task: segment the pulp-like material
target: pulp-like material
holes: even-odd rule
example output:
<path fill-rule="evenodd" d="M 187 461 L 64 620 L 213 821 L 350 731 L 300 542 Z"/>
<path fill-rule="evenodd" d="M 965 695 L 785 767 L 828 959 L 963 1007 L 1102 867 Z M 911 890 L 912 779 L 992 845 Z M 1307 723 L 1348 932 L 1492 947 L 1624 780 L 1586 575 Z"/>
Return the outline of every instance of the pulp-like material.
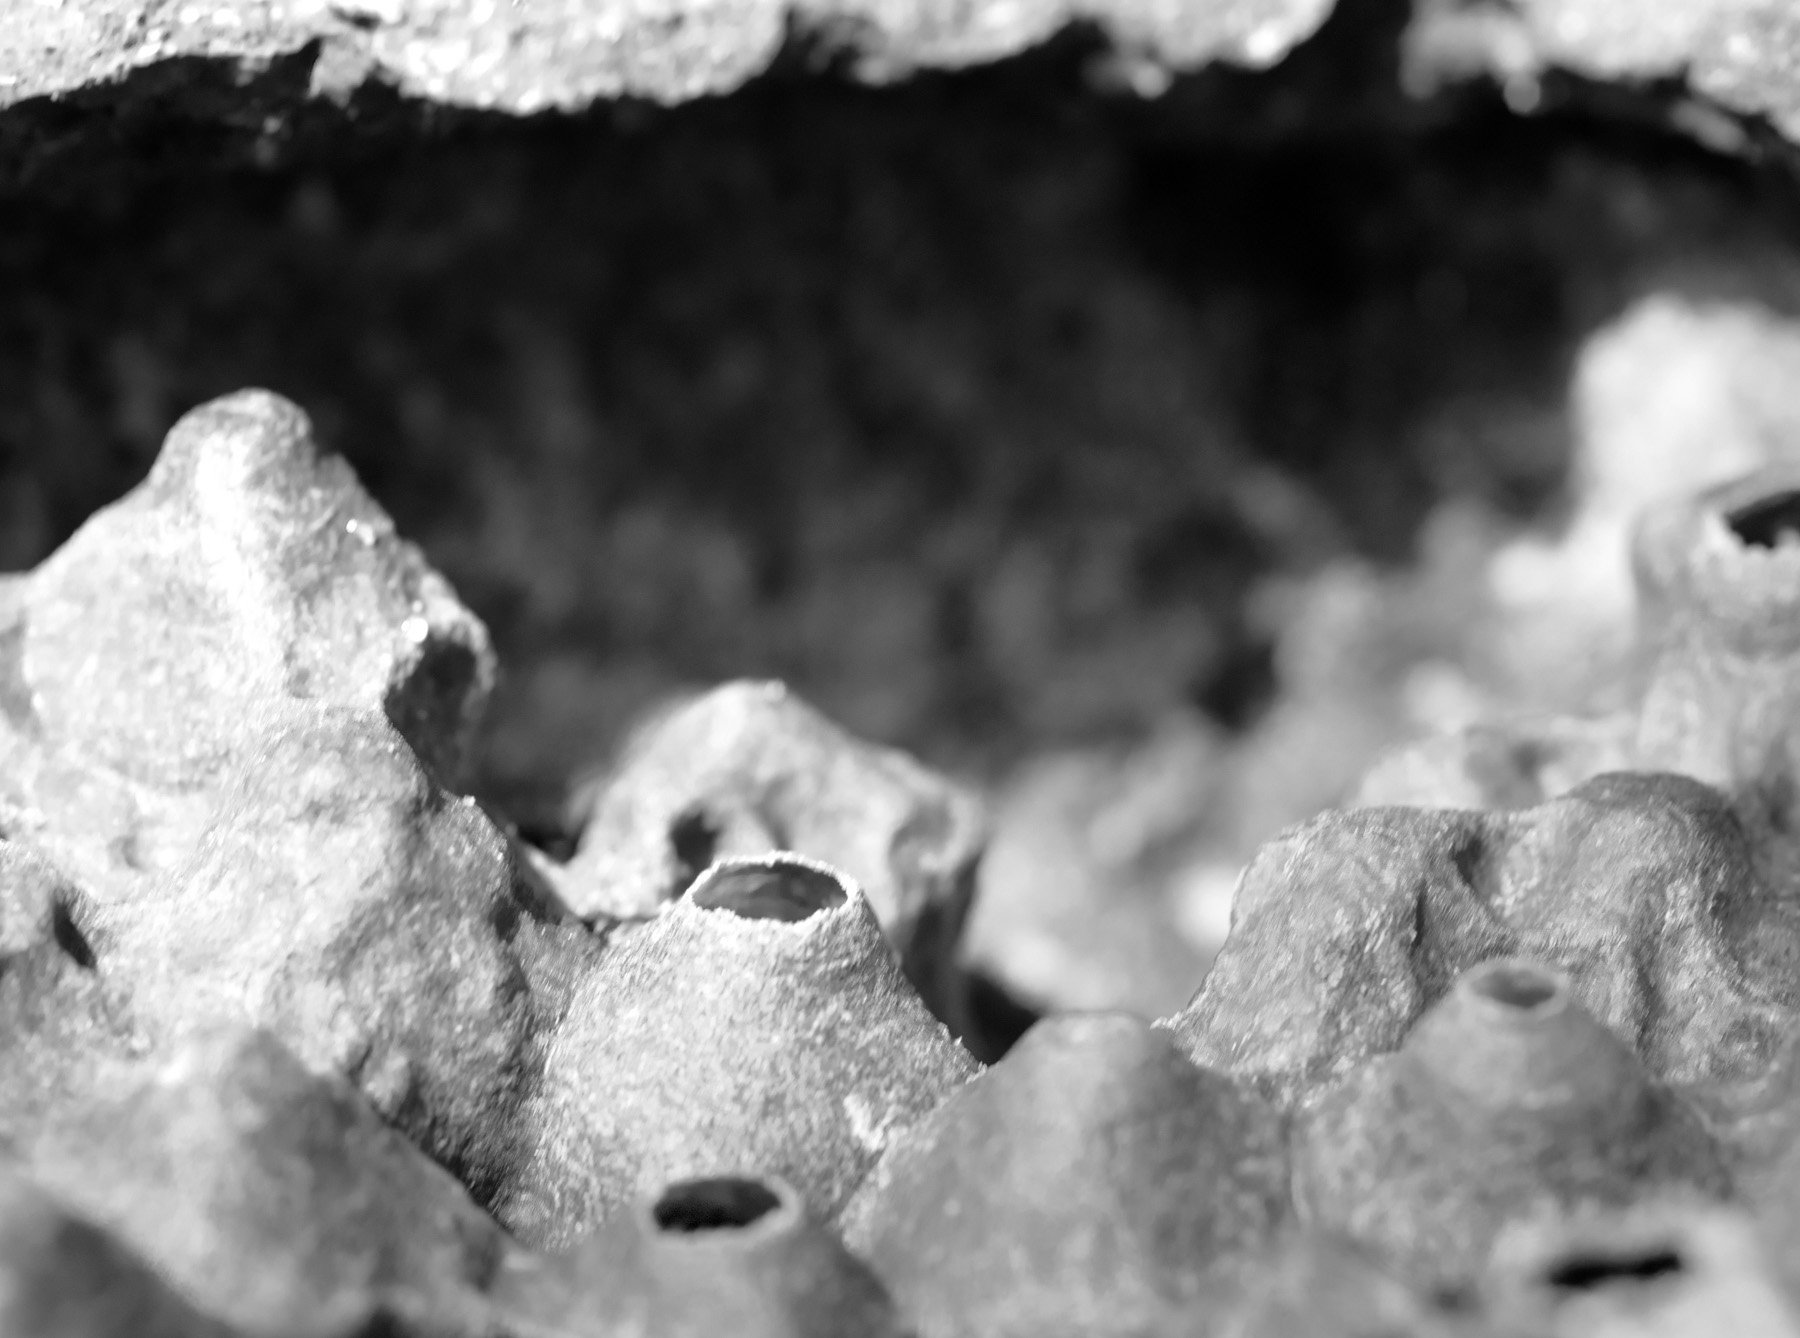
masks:
<path fill-rule="evenodd" d="M 1576 1003 L 1562 975 L 1519 959 L 1495 959 L 1473 969 L 1416 1025 L 1397 1054 L 1374 1059 L 1308 1104 L 1296 1129 L 1295 1199 L 1303 1216 L 1316 1226 L 1343 1232 L 1396 1272 L 1428 1290 L 1451 1291 L 1474 1284 L 1501 1229 L 1532 1217 L 1591 1203 L 1623 1203 L 1672 1186 L 1723 1199 L 1732 1189 L 1723 1157 L 1695 1113 L 1643 1073 L 1631 1051 Z"/>
<path fill-rule="evenodd" d="M 904 753 L 857 741 L 776 682 L 726 684 L 651 721 L 627 747 L 620 763 L 596 790 L 574 858 L 554 879 L 570 908 L 587 917 L 646 918 L 680 895 L 714 861 L 790 850 L 828 863 L 857 880 L 913 983 L 940 1018 L 959 1029 L 963 1023 L 962 983 L 953 958 L 971 897 L 985 830 L 975 797 L 924 768 Z"/>
<path fill-rule="evenodd" d="M 907 979 L 949 960 L 980 832 L 958 792 L 904 759 L 863 748 L 772 688 L 734 685 L 658 726 L 603 788 L 579 859 L 559 869 L 445 788 L 491 673 L 479 628 L 378 516 L 289 405 L 247 393 L 191 414 L 147 483 L 33 573 L 0 585 L 0 1133 L 29 1186 L 0 1205 L 16 1302 L 94 1338 L 118 1333 L 115 1294 L 173 1334 L 301 1335 L 925 1334 L 1400 1334 L 1548 1332 L 1730 1312 L 1743 1332 L 1787 1333 L 1800 1154 L 1800 929 L 1790 908 L 1797 482 L 1770 475 L 1651 517 L 1641 539 L 1647 691 L 1627 720 L 1563 726 L 1568 783 L 1553 785 L 1528 731 L 1485 736 L 1520 779 L 1512 806 L 1485 802 L 1480 774 L 1456 773 L 1471 809 L 1368 808 L 1326 814 L 1269 842 L 1243 876 L 1230 939 L 1195 1002 L 1159 1026 L 1121 1014 L 1051 1018 L 982 1075 Z M 1595 1220 L 1674 1243 L 1593 1259 Z M 1768 1264 L 1726 1268 L 1718 1241 L 1754 1239 Z M 1605 758 L 1679 768 L 1591 775 Z"/>
<path fill-rule="evenodd" d="M 1127 1014 L 1063 1015 L 1042 1021 L 998 1064 L 949 1098 L 888 1151 L 848 1216 L 848 1233 L 928 1337 L 1021 1335 L 1175 1335 L 1197 1332 L 1211 1308 L 1217 1266 L 1269 1242 L 1286 1216 L 1287 1170 L 1281 1118 L 1274 1108 L 1220 1075 L 1192 1066 L 1162 1032 Z"/>
<path fill-rule="evenodd" d="M 39 1189 L 10 1166 L 0 1165 L 0 1331 L 37 1338 L 230 1338 L 231 1329 L 191 1308 L 162 1281 L 151 1267 L 102 1230 Z"/>
<path fill-rule="evenodd" d="M 101 963 L 153 1025 L 173 1035 L 212 1019 L 233 1017 L 274 1030 L 312 1069 L 349 1078 L 374 1108 L 486 1195 L 515 1168 L 529 1142 L 518 1121 L 538 1069 L 539 1038 L 561 1015 L 570 976 L 599 957 L 599 943 L 538 896 L 501 835 L 474 802 L 444 794 L 385 720 L 372 713 L 300 703 L 270 707 L 248 752 L 252 759 L 226 793 L 191 859 L 153 888 L 105 912 L 117 946 Z"/>
<path fill-rule="evenodd" d="M 1625 1209 L 1587 1209 L 1561 1222 L 1521 1224 L 1502 1236 L 1481 1286 L 1487 1307 L 1515 1330 L 1555 1338 L 1682 1338 L 1692 1334 L 1729 1333 L 1746 1338 L 1796 1338 L 1800 1327 L 1769 1266 L 1768 1252 L 1745 1217 L 1690 1196 L 1672 1195 Z"/>
<path fill-rule="evenodd" d="M 1327 813 L 1267 844 L 1245 872 L 1234 906 L 1233 930 L 1194 1002 L 1168 1022 L 1195 1059 L 1251 1079 L 1291 1100 L 1398 1047 L 1424 1010 L 1443 996 L 1457 974 L 1489 958 L 1518 952 L 1567 970 L 1579 1003 L 1632 1045 L 1652 1073 L 1678 1083 L 1738 1082 L 1766 1069 L 1797 1015 L 1791 961 L 1797 942 L 1784 905 L 1761 879 L 1743 829 L 1720 794 L 1689 779 L 1661 774 L 1616 773 L 1593 779 L 1558 799 L 1518 812 L 1485 813 L 1382 808 Z"/>
<path fill-rule="evenodd" d="M 180 790 L 203 785 L 230 762 L 240 715 L 265 697 L 282 696 L 385 708 L 425 761 L 453 780 L 491 688 L 494 668 L 485 630 L 360 487 L 345 461 L 317 447 L 308 420 L 295 406 L 265 392 L 242 392 L 194 410 L 175 425 L 146 481 L 125 499 L 99 513 L 34 573 L 26 601 L 23 674 L 44 733 L 86 757 L 152 785 Z"/>
<path fill-rule="evenodd" d="M 484 1290 L 512 1245 L 458 1183 L 382 1122 L 345 1083 L 315 1078 L 269 1034 L 224 1028 L 174 1048 L 167 1059 L 107 1067 L 15 1147 L 31 1179 L 122 1240 L 206 1311 L 249 1330 L 280 1330 L 304 1314 L 354 1315 L 385 1295 L 423 1294 L 443 1319 L 485 1316 Z"/>
<path fill-rule="evenodd" d="M 1800 22 L 1786 0 L 1690 0 L 1644 5 L 1631 0 L 1518 0 L 1503 7 L 1463 5 L 1455 0 L 1428 0 L 1418 5 L 1404 48 L 1411 83 L 1420 88 L 1480 70 L 1506 82 L 1510 96 L 1524 109 L 1536 102 L 1538 81 L 1553 70 L 1568 70 L 1591 78 L 1629 82 L 1680 81 L 1694 98 L 1685 123 L 1713 148 L 1742 149 L 1744 133 L 1712 108 L 1720 106 L 1749 117 L 1766 117 L 1790 139 L 1800 137 L 1800 85 L 1793 77 L 1795 51 L 1800 45 Z"/>
<path fill-rule="evenodd" d="M 824 866 L 791 855 L 716 864 L 663 916 L 615 936 L 596 969 L 582 980 L 545 1054 L 543 1084 L 526 1115 L 539 1138 L 528 1170 L 498 1205 L 503 1222 L 533 1244 L 565 1244 L 668 1181 L 711 1175 L 772 1174 L 791 1182 L 818 1216 L 831 1221 L 889 1144 L 974 1072 L 974 1062 L 928 1012 L 906 982 L 861 889 Z"/>
<path fill-rule="evenodd" d="M 554 1328 L 654 1334 L 659 1338 L 708 1338 L 727 1333 L 747 1338 L 899 1338 L 906 1330 L 878 1279 L 829 1230 L 813 1219 L 792 1187 L 773 1177 L 719 1177 L 675 1182 L 615 1216 L 603 1228 L 557 1256 L 517 1256 L 497 1281 L 497 1294 L 506 1313 Z"/>
<path fill-rule="evenodd" d="M 302 86 L 344 97 L 368 80 L 395 84 L 406 94 L 443 103 L 525 114 L 629 95 L 673 102 L 729 91 L 769 66 L 792 27 L 833 36 L 862 57 L 868 74 L 892 76 L 916 67 L 953 67 L 1010 56 L 1083 19 L 1103 25 L 1121 41 L 1181 68 L 1221 58 L 1269 64 L 1313 31 L 1331 10 L 1331 0 L 1191 0 L 1175 7 L 1146 0 L 1044 0 L 958 4 L 945 0 L 746 0 L 652 11 L 617 0 L 525 0 L 501 6 L 472 0 L 213 0 L 205 5 L 76 0 L 59 6 L 16 6 L 0 36 L 0 103 L 103 87 L 133 73 L 183 59 L 211 61 L 249 74 L 272 64 L 300 62 Z"/>

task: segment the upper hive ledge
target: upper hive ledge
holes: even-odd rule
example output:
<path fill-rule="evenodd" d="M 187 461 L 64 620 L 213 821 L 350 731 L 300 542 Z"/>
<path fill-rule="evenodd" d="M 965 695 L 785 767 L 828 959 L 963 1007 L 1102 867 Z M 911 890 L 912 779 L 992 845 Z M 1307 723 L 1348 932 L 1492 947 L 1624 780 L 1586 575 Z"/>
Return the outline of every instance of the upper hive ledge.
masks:
<path fill-rule="evenodd" d="M 519 114 L 581 108 L 595 101 L 630 97 L 673 103 L 730 91 L 768 68 L 791 33 L 822 36 L 853 54 L 858 70 L 873 79 L 921 68 L 963 66 L 1001 59 L 1039 44 L 1073 22 L 1096 23 L 1120 46 L 1178 70 L 1222 59 L 1252 65 L 1270 65 L 1319 28 L 1334 0 L 8 0 L 0 25 L 0 105 L 97 89 L 172 62 L 222 64 L 248 78 L 278 62 L 307 62 L 312 94 L 342 96 L 371 80 L 443 105 Z"/>
<path fill-rule="evenodd" d="M 1489 74 L 1502 82 L 1515 106 L 1535 105 L 1539 77 L 1556 70 L 1603 82 L 1656 86 L 1667 91 L 1685 90 L 1687 98 L 1677 100 L 1676 124 L 1715 149 L 1740 148 L 1743 134 L 1732 117 L 1763 118 L 1789 142 L 1800 142 L 1800 6 L 1784 0 L 1413 0 L 1413 19 L 1404 39 L 1403 60 L 1409 86 L 1419 91 L 1474 74 Z"/>

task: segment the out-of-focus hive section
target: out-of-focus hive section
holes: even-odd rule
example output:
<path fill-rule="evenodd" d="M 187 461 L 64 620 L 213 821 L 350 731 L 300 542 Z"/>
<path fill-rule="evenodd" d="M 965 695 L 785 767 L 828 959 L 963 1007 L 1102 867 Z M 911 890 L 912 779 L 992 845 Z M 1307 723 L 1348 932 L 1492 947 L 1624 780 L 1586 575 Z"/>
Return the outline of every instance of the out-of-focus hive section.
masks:
<path fill-rule="evenodd" d="M 71 1338 L 686 1335 L 1465 1335 L 1800 1333 L 1800 958 L 1795 661 L 1800 654 L 1800 301 L 1790 24 L 1775 4 L 1388 3 L 1383 0 L 683 6 L 386 0 L 201 5 L 63 0 L 0 23 L 0 640 L 0 1330 Z"/>

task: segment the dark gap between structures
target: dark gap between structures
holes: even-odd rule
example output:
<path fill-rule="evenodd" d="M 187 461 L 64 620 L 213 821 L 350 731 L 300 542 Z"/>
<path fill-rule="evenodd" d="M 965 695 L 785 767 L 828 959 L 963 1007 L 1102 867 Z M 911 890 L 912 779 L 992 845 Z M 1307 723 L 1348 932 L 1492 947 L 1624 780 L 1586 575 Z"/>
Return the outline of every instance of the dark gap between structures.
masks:
<path fill-rule="evenodd" d="M 652 1207 L 652 1217 L 660 1230 L 671 1233 L 689 1234 L 745 1228 L 779 1209 L 782 1201 L 773 1190 L 759 1181 L 741 1178 L 718 1178 L 683 1182 L 668 1187 Z"/>
<path fill-rule="evenodd" d="M 1800 489 L 1767 496 L 1733 510 L 1726 518 L 1729 527 L 1745 545 L 1768 549 L 1800 544 Z"/>
<path fill-rule="evenodd" d="M 1589 1291 L 1620 1285 L 1638 1285 L 1679 1274 L 1686 1269 L 1679 1251 L 1667 1249 L 1628 1255 L 1581 1254 L 1558 1262 L 1546 1276 L 1550 1284 L 1557 1289 L 1571 1291 Z"/>

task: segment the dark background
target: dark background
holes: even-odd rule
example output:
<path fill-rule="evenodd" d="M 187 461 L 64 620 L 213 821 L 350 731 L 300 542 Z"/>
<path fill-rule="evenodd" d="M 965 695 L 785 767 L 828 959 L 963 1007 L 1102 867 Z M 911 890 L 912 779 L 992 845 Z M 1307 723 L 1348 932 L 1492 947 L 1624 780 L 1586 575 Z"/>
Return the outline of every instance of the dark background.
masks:
<path fill-rule="evenodd" d="M 669 689 L 744 674 L 783 676 L 848 726 L 980 779 L 1051 743 L 1130 735 L 1183 701 L 1240 730 L 1278 693 L 1268 624 L 1248 603 L 1262 578 L 1352 553 L 1403 568 L 1434 505 L 1460 495 L 1520 523 L 1555 524 L 1569 458 L 1568 373 L 1581 339 L 1651 289 L 1742 295 L 1791 311 L 1794 211 L 1786 172 L 1714 156 L 1655 127 L 1591 113 L 1579 89 L 1526 118 L 1480 87 L 1415 103 L 1331 25 L 1277 73 L 1195 75 L 1152 103 L 1108 91 L 1107 57 L 1082 34 L 994 68 L 868 90 L 795 61 L 738 94 L 666 111 L 629 107 L 520 121 L 448 118 L 428 134 L 376 135 L 329 115 L 250 165 L 220 165 L 174 140 L 137 160 L 75 159 L 0 198 L 0 565 L 25 568 L 143 474 L 173 419 L 208 396 L 255 384 L 291 395 L 491 627 L 506 671 L 480 788 L 543 839 L 556 834 L 567 785 L 606 752 L 632 714 Z"/>

